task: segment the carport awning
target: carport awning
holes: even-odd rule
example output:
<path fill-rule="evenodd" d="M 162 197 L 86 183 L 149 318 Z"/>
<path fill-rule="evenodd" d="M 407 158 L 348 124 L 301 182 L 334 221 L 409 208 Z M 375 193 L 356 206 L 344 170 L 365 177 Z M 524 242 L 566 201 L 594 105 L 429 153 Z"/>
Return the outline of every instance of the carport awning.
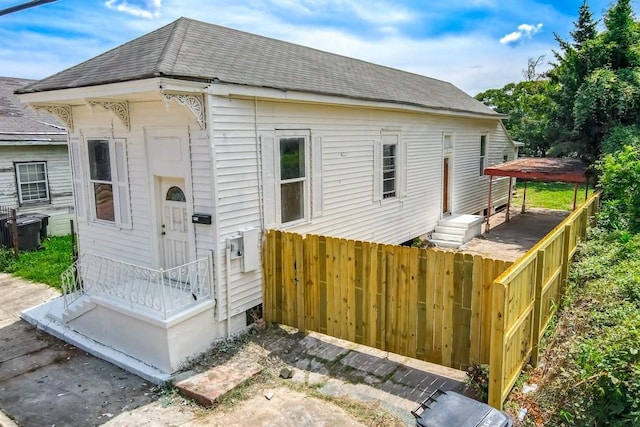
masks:
<path fill-rule="evenodd" d="M 589 167 L 579 159 L 553 158 L 520 158 L 512 161 L 500 164 L 494 165 L 484 169 L 484 174 L 490 176 L 488 195 L 488 200 L 486 220 L 486 231 L 489 231 L 492 201 L 492 185 L 494 176 L 505 177 L 509 177 L 509 187 L 507 200 L 506 221 L 508 222 L 510 218 L 511 195 L 513 177 L 525 180 L 522 207 L 522 214 L 525 210 L 526 190 L 526 181 L 560 182 L 571 183 L 575 183 L 573 207 L 575 210 L 577 199 L 577 191 L 580 183 L 588 183 L 589 177 L 587 173 Z M 586 200 L 588 189 L 588 184 L 585 195 Z"/>
<path fill-rule="evenodd" d="M 484 170 L 485 175 L 517 178 L 526 180 L 550 182 L 583 183 L 587 183 L 588 179 L 587 172 L 588 166 L 579 159 L 553 158 L 521 158 L 508 162 L 491 166 Z"/>

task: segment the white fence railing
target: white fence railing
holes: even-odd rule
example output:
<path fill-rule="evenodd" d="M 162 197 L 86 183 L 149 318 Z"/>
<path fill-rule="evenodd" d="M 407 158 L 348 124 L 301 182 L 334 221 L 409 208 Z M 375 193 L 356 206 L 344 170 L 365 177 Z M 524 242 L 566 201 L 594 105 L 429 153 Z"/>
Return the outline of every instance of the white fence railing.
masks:
<path fill-rule="evenodd" d="M 206 298 L 210 298 L 212 294 L 212 260 L 211 256 L 166 270 L 149 268 L 131 264 L 90 253 L 85 253 L 70 267 L 62 275 L 62 288 L 66 310 L 83 295 L 109 296 L 130 305 L 131 310 L 142 307 L 153 310 L 166 316 Z"/>

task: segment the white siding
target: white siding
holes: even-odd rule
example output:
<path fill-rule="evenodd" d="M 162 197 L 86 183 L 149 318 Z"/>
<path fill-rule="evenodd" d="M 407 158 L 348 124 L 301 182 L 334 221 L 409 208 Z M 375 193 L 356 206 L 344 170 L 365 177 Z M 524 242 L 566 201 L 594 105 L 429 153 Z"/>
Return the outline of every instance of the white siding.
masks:
<path fill-rule="evenodd" d="M 455 139 L 453 169 L 453 204 L 452 209 L 453 213 L 473 213 L 480 212 L 488 206 L 488 191 L 490 176 L 480 176 L 479 160 L 480 156 L 480 139 L 482 134 L 487 135 L 487 149 L 485 167 L 503 162 L 503 152 L 507 149 L 513 150 L 513 146 L 500 123 L 496 121 L 490 123 L 470 120 L 464 121 L 460 120 L 455 125 Z M 508 178 L 494 178 L 492 190 L 492 207 L 496 207 L 505 204 L 508 187 Z"/>
<path fill-rule="evenodd" d="M 256 141 L 271 141 L 275 131 L 294 130 L 310 130 L 312 144 L 321 140 L 322 148 L 310 147 L 311 155 L 321 153 L 322 182 L 311 182 L 311 189 L 321 189 L 322 212 L 305 223 L 282 228 L 302 233 L 312 233 L 388 243 L 401 243 L 432 230 L 441 216 L 442 206 L 442 133 L 449 130 L 455 133 L 456 149 L 453 161 L 452 187 L 454 212 L 472 213 L 483 209 L 486 204 L 487 178 L 479 178 L 479 137 L 482 131 L 491 133 L 489 163 L 497 163 L 499 152 L 501 157 L 504 144 L 512 145 L 502 134 L 498 135 L 499 124 L 496 120 L 458 119 L 422 114 L 385 111 L 380 110 L 259 101 L 256 113 L 253 100 L 225 99 L 212 97 L 210 111 L 217 175 L 220 229 L 219 250 L 224 251 L 225 238 L 235 235 L 241 230 L 261 226 L 258 185 L 264 175 L 259 167 L 269 168 L 274 165 L 258 165 L 260 151 Z M 407 153 L 401 157 L 399 174 L 406 174 L 406 194 L 398 193 L 397 199 L 376 201 L 374 195 L 374 145 L 385 131 L 399 132 L 401 144 Z M 231 315 L 236 314 L 261 302 L 261 272 L 240 273 L 241 260 L 231 260 Z M 225 294 L 221 304 L 224 312 L 227 299 Z M 224 266 L 218 266 L 225 278 Z M 318 195 L 312 194 L 313 201 L 317 201 Z M 310 161 L 317 168 L 316 158 Z M 274 208 L 265 205 L 265 211 Z"/>
<path fill-rule="evenodd" d="M 19 213 L 28 213 L 35 212 L 50 215 L 51 227 L 48 228 L 49 234 L 70 234 L 70 228 L 67 220 L 73 212 L 73 198 L 70 165 L 67 145 L 29 145 L 21 146 L 13 145 L 11 146 L 0 146 L 0 206 L 17 207 Z M 50 201 L 46 202 L 28 203 L 19 206 L 14 162 L 46 162 Z"/>
<path fill-rule="evenodd" d="M 129 104 L 131 129 L 127 130 L 110 112 L 97 107 L 92 110 L 85 106 L 73 107 L 73 114 L 75 131 L 72 137 L 80 138 L 80 144 L 85 143 L 84 138 L 99 137 L 126 139 L 127 164 L 131 202 L 132 228 L 127 229 L 91 222 L 90 216 L 78 224 L 78 232 L 81 251 L 94 251 L 108 257 L 143 266 L 158 267 L 159 234 L 153 225 L 157 206 L 154 194 L 154 178 L 149 169 L 145 135 L 150 130 L 157 128 L 167 129 L 176 128 L 176 134 L 187 134 L 187 130 L 192 125 L 194 140 L 189 144 L 196 153 L 207 152 L 202 147 L 206 141 L 206 133 L 200 130 L 199 125 L 193 125 L 193 119 L 184 108 L 172 103 L 166 104 L 158 102 L 133 102 Z M 194 208 L 203 210 L 210 204 L 211 196 L 210 185 L 206 187 L 208 194 L 200 194 L 203 185 L 202 176 L 203 162 L 195 162 L 192 171 L 199 194 L 192 200 L 197 204 Z M 185 175 L 185 182 L 190 188 L 192 178 Z M 82 164 L 86 177 L 88 164 Z M 204 159 L 204 168 L 212 163 Z"/>

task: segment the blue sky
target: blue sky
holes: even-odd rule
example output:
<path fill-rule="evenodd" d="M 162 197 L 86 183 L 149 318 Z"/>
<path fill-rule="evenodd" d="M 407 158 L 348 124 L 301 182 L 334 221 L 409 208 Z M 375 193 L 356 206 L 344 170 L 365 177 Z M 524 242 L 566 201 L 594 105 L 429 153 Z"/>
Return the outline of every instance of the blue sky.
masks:
<path fill-rule="evenodd" d="M 520 80 L 528 58 L 546 55 L 545 64 L 552 59 L 551 50 L 558 47 L 552 36 L 554 32 L 565 38 L 571 30 L 582 0 L 449 0 L 427 1 L 393 0 L 243 0 L 61 0 L 52 3 L 0 17 L 0 75 L 38 79 L 53 74 L 162 26 L 182 16 L 230 27 L 421 74 L 451 82 L 472 95 L 484 90 Z M 589 4 L 596 18 L 600 18 L 612 0 L 591 0 Z M 21 3 L 26 0 L 0 0 L 0 9 Z"/>

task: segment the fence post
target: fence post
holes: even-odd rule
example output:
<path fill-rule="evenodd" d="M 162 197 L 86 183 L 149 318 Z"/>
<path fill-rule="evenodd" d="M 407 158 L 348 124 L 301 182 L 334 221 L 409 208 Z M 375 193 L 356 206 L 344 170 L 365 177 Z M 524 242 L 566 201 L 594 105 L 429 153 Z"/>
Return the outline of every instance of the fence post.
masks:
<path fill-rule="evenodd" d="M 568 224 L 564 226 L 564 236 L 563 247 L 562 264 L 560 288 L 560 295 L 564 295 L 566 288 L 566 282 L 568 279 L 568 274 L 569 266 L 571 259 L 571 236 L 573 224 Z"/>
<path fill-rule="evenodd" d="M 308 252 L 307 246 L 309 239 L 297 235 L 294 241 L 295 275 L 294 281 L 296 292 L 296 305 L 297 329 L 305 335 L 307 332 L 305 322 L 306 313 L 305 294 L 305 289 L 307 285 L 306 269 L 307 261 L 306 257 Z"/>
<path fill-rule="evenodd" d="M 537 262 L 534 295 L 534 314 L 533 345 L 531 357 L 531 363 L 534 368 L 538 366 L 539 350 L 539 345 L 541 332 L 542 314 L 541 298 L 542 296 L 542 289 L 545 283 L 544 273 L 545 255 L 545 249 L 541 249 L 537 251 L 536 264 Z"/>
<path fill-rule="evenodd" d="M 502 399 L 504 386 L 504 340 L 506 328 L 506 314 L 508 303 L 507 296 L 507 289 L 505 285 L 499 282 L 494 282 L 492 292 L 492 318 L 489 376 L 488 404 L 500 410 L 502 409 L 503 403 Z"/>
<path fill-rule="evenodd" d="M 18 235 L 17 216 L 17 212 L 15 208 L 11 210 L 11 216 L 12 220 L 11 225 L 12 245 L 14 253 L 14 258 L 17 259 L 19 258 L 19 242 Z"/>

